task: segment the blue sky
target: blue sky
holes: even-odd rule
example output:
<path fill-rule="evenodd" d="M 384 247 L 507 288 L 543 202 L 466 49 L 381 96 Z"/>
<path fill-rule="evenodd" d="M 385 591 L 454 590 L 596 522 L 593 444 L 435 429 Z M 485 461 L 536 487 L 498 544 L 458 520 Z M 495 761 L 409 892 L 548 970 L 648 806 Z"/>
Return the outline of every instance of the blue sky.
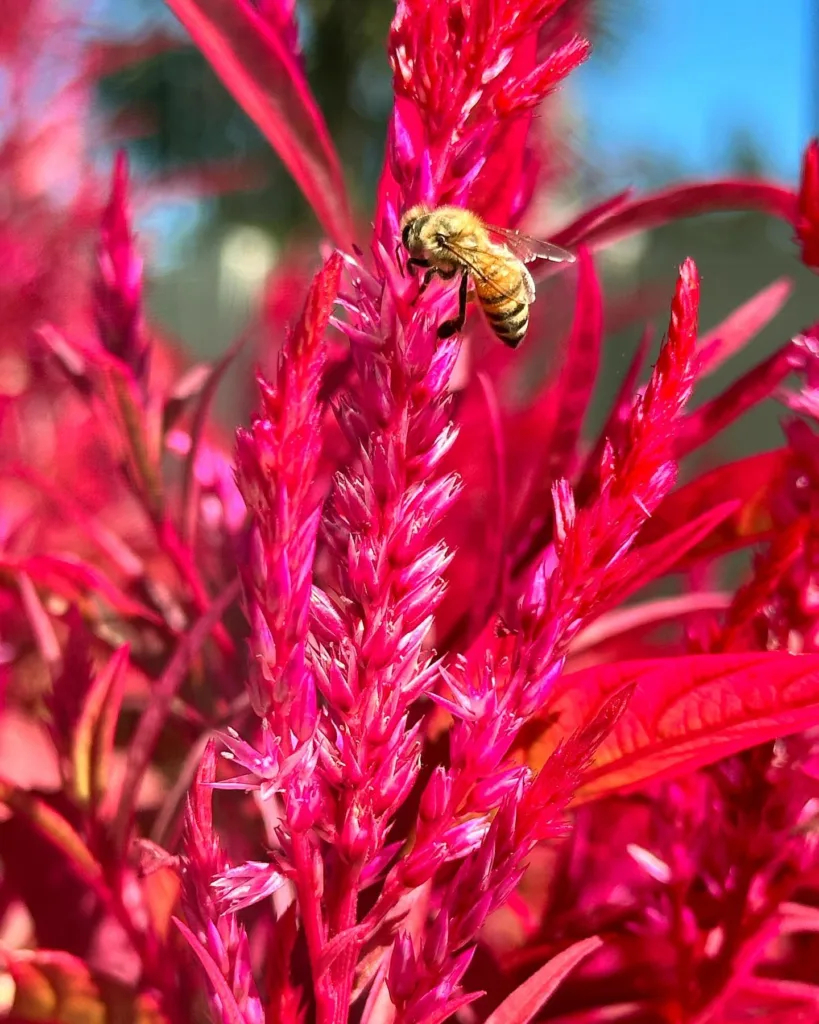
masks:
<path fill-rule="evenodd" d="M 618 41 L 613 56 L 590 61 L 577 75 L 574 86 L 586 120 L 590 143 L 605 156 L 619 157 L 637 148 L 680 157 L 684 171 L 694 174 L 711 174 L 725 171 L 732 131 L 745 128 L 766 154 L 766 170 L 785 181 L 796 177 L 804 141 L 818 132 L 819 82 L 819 0 L 610 0 Z M 617 30 L 617 8 L 620 3 L 637 4 L 637 19 Z"/>

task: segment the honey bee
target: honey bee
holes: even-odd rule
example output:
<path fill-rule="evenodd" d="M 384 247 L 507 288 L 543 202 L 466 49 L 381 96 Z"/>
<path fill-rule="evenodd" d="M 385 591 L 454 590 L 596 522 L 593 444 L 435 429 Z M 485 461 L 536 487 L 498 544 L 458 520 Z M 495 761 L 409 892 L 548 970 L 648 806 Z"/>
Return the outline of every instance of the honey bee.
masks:
<path fill-rule="evenodd" d="M 529 321 L 529 307 L 536 297 L 534 282 L 525 264 L 539 258 L 556 263 L 575 262 L 575 256 L 557 246 L 508 230 L 486 224 L 475 214 L 458 206 L 443 206 L 432 209 L 424 205 L 416 205 L 406 211 L 401 221 L 401 243 L 409 255 L 407 266 L 411 273 L 422 267 L 425 272 L 418 294 L 422 294 L 435 276 L 449 281 L 460 274 L 459 307 L 456 318 L 440 324 L 438 337 L 448 337 L 462 329 L 465 321 L 470 279 L 474 293 L 492 330 L 501 341 L 512 348 L 517 348 L 525 338 Z"/>

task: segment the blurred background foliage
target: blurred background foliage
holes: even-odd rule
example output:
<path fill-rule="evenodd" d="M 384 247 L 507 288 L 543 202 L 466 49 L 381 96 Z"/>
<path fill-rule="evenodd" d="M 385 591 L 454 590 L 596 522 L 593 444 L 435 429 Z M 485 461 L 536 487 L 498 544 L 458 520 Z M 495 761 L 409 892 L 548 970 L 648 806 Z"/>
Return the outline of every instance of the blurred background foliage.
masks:
<path fill-rule="evenodd" d="M 104 13 L 111 33 L 124 39 L 169 35 L 175 43 L 100 81 L 100 103 L 122 128 L 136 166 L 154 174 L 172 175 L 210 166 L 235 169 L 244 186 L 204 200 L 164 206 L 143 228 L 154 273 L 149 297 L 155 316 L 198 358 L 222 351 L 253 313 L 270 272 L 318 236 L 310 209 L 271 149 L 184 36 L 161 0 L 107 0 Z M 706 399 L 740 370 L 810 323 L 816 309 L 817 279 L 800 265 L 786 228 L 754 213 L 702 217 L 680 222 L 616 246 L 600 256 L 610 328 L 601 376 L 600 417 L 626 367 L 644 320 L 652 320 L 661 332 L 678 263 L 689 254 L 696 259 L 703 277 L 702 326 L 709 329 L 764 286 L 785 275 L 795 284 L 789 303 L 757 340 L 701 389 L 698 400 Z M 599 94 L 617 106 L 618 74 L 634 45 L 662 50 L 667 44 L 649 15 L 657 13 L 646 0 L 599 0 L 590 6 L 590 30 L 596 45 L 590 68 L 598 91 L 573 82 L 561 94 L 562 119 L 572 157 L 572 174 L 560 187 L 565 210 L 630 185 L 645 190 L 683 179 L 717 175 L 780 176 L 783 165 L 792 181 L 799 171 L 795 159 L 777 159 L 750 102 L 734 116 L 717 94 L 696 93 L 698 53 L 690 52 L 686 78 L 666 98 L 669 119 L 679 115 L 679 101 L 703 104 L 706 123 L 719 126 L 695 162 L 688 158 L 694 146 L 681 126 L 677 150 L 653 144 L 649 121 L 639 143 L 601 132 L 592 103 Z M 363 227 L 368 217 L 380 168 L 391 98 L 385 43 L 394 5 L 392 0 L 297 0 L 300 35 L 309 79 L 339 152 L 353 201 Z M 775 447 L 781 441 L 777 423 L 781 410 L 772 402 L 722 437 L 724 452 Z M 725 75 L 743 73 L 743 36 L 738 33 Z M 705 1 L 695 0 L 688 8 L 689 31 L 695 32 Z M 717 0 L 726 17 L 749 18 L 733 0 Z M 663 88 L 646 68 L 643 89 Z M 810 76 L 800 100 L 812 106 Z M 748 36 L 747 62 L 754 60 L 755 40 Z M 620 328 L 632 307 L 641 314 Z M 809 24 L 811 0 L 805 0 L 805 24 Z"/>

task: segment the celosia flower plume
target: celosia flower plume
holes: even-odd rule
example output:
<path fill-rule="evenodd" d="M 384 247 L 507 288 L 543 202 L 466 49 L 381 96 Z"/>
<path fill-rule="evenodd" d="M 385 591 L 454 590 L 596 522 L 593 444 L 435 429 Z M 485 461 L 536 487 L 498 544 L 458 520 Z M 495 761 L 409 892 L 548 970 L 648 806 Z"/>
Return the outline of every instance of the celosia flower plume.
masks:
<path fill-rule="evenodd" d="M 10 695 L 0 725 L 32 746 L 28 777 L 0 754 L 3 955 L 16 1020 L 63 1020 L 77 991 L 96 1017 L 125 1013 L 176 1024 L 208 1019 L 225 1024 L 438 1024 L 448 1019 L 501 1022 L 813 1020 L 819 853 L 814 840 L 819 690 L 817 571 L 817 329 L 807 328 L 704 402 L 697 385 L 751 340 L 787 297 L 780 281 L 751 298 L 722 324 L 699 335 L 700 276 L 683 252 L 657 359 L 644 373 L 653 336 L 647 327 L 598 434 L 587 437 L 587 416 L 608 334 L 594 251 L 630 234 L 704 210 L 760 209 L 791 224 L 806 264 L 816 265 L 817 148 L 807 148 L 799 191 L 761 181 L 717 181 L 604 200 L 554 233 L 578 258 L 537 289 L 527 345 L 510 354 L 490 335 L 471 301 L 466 322 L 443 338 L 438 330 L 456 309 L 458 281 L 419 282 L 402 256 L 401 217 L 412 204 L 458 204 L 501 227 L 525 223 L 530 202 L 551 178 L 530 136 L 552 93 L 590 53 L 581 0 L 398 0 L 387 46 L 395 95 L 372 229 L 354 226 L 331 137 L 307 84 L 292 1 L 169 0 L 215 70 L 280 154 L 334 245 L 310 284 L 289 266 L 287 308 L 302 307 L 293 325 L 271 325 L 281 346 L 271 371 L 256 371 L 257 409 L 232 446 L 208 422 L 212 397 L 240 346 L 170 382 L 160 369 L 164 348 L 142 307 L 142 263 L 121 156 L 99 230 L 85 326 L 31 323 L 45 380 L 75 434 L 93 425 L 94 448 L 73 453 L 72 472 L 95 490 L 67 494 L 25 464 L 31 422 L 17 410 L 9 478 L 27 498 L 18 528 L 3 530 L 1 610 Z M 683 461 L 769 396 L 785 410 L 780 447 L 702 470 Z M 548 361 L 556 369 L 521 399 L 517 383 Z M 751 553 L 739 584 L 726 569 L 735 552 Z M 49 694 L 26 691 L 33 665 Z"/>

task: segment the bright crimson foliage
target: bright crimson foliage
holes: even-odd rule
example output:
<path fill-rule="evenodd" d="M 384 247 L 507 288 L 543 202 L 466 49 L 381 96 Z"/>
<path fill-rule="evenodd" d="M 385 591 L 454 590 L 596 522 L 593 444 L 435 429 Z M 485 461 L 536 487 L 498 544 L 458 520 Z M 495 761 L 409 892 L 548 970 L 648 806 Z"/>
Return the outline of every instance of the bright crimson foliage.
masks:
<path fill-rule="evenodd" d="M 472 307 L 465 328 L 442 339 L 437 328 L 455 312 L 456 287 L 437 279 L 422 293 L 400 258 L 400 216 L 413 203 L 465 205 L 501 227 L 524 222 L 546 161 L 531 139 L 535 111 L 549 122 L 550 94 L 588 55 L 583 0 L 398 0 L 388 43 L 395 97 L 372 230 L 354 225 L 333 145 L 305 78 L 292 0 L 168 0 L 216 71 L 282 157 L 335 246 L 310 284 L 293 269 L 269 310 L 300 307 L 269 376 L 257 373 L 258 411 L 232 444 L 209 425 L 210 403 L 240 344 L 214 364 L 179 373 L 142 311 L 142 260 L 133 234 L 124 156 L 116 158 L 109 201 L 100 210 L 77 197 L 70 216 L 98 239 L 81 309 L 41 269 L 37 312 L 12 308 L 35 347 L 18 394 L 3 399 L 4 480 L 0 596 L 4 699 L 0 761 L 0 925 L 13 1021 L 60 1021 L 110 1014 L 178 1024 L 208 1019 L 225 1024 L 437 1024 L 451 1017 L 488 1023 L 809 1020 L 817 1019 L 819 724 L 819 333 L 809 327 L 708 401 L 690 407 L 699 383 L 750 341 L 787 299 L 788 282 L 774 282 L 709 333 L 699 336 L 700 273 L 683 253 L 658 358 L 641 385 L 652 335 L 647 330 L 598 436 L 588 438 L 586 420 L 608 335 L 594 252 L 618 239 L 697 212 L 752 208 L 788 221 L 809 267 L 819 268 L 819 147 L 809 144 L 798 192 L 760 181 L 715 181 L 606 200 L 553 234 L 578 260 L 538 286 L 527 347 L 505 353 Z M 680 479 L 680 462 L 772 393 L 787 411 L 778 448 Z M 43 264 L 66 240 L 34 211 L 16 241 L 8 273 L 23 296 L 28 236 L 36 224 Z M 566 323 L 551 376 L 524 400 L 514 387 L 541 360 L 550 323 Z M 740 585 L 726 583 L 726 554 L 755 547 Z M 22 24 L 13 18 L 0 41 L 12 64 Z M 44 418 L 60 442 L 42 445 Z"/>

